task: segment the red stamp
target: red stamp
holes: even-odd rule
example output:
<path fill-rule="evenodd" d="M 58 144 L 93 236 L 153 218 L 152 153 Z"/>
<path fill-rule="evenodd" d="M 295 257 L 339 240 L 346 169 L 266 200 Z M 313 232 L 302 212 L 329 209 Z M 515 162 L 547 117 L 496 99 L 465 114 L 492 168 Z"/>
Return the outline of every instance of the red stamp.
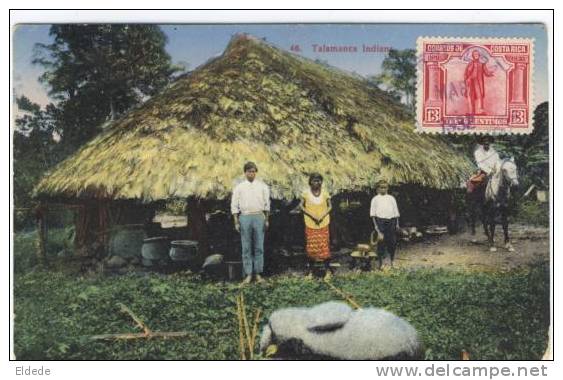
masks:
<path fill-rule="evenodd" d="M 420 37 L 418 41 L 417 88 L 417 131 L 434 133 L 525 133 L 532 133 L 533 59 L 533 40 L 516 38 L 444 38 Z"/>

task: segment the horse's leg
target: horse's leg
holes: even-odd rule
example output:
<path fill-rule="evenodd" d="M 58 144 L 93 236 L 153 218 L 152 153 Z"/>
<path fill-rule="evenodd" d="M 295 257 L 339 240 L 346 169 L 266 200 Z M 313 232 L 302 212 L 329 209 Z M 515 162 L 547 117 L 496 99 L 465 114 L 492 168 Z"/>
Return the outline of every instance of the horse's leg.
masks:
<path fill-rule="evenodd" d="M 494 220 L 493 220 L 490 225 L 490 250 L 491 252 L 495 252 L 496 250 L 494 239 L 496 224 Z"/>
<path fill-rule="evenodd" d="M 508 213 L 507 209 L 503 209 L 502 212 L 502 224 L 504 235 L 505 248 L 510 252 L 514 252 L 514 249 L 510 241 L 508 227 Z"/>
<path fill-rule="evenodd" d="M 488 211 L 487 213 L 486 220 L 488 232 L 488 238 L 490 250 L 491 252 L 495 252 L 496 250 L 494 239 L 496 225 L 495 216 L 495 211 L 496 211 L 494 207 L 491 207 Z"/>
<path fill-rule="evenodd" d="M 470 211 L 469 214 L 469 223 L 471 235 L 475 235 L 475 215 L 473 211 Z"/>
<path fill-rule="evenodd" d="M 490 234 L 488 226 L 489 225 L 488 216 L 488 211 L 485 206 L 483 206 L 479 217 L 484 229 L 484 232 L 488 240 L 490 239 Z"/>
<path fill-rule="evenodd" d="M 472 243 L 476 243 L 477 241 L 475 237 L 476 232 L 476 228 L 475 228 L 477 216 L 476 217 L 475 205 L 470 202 L 469 203 L 469 208 L 468 215 L 470 231 L 472 239 L 471 238 Z"/>

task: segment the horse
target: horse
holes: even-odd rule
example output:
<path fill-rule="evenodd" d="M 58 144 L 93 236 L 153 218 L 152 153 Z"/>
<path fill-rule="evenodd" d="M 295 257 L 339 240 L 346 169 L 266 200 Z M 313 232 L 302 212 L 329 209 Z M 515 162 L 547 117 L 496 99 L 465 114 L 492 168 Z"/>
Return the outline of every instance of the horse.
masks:
<path fill-rule="evenodd" d="M 495 252 L 494 238 L 497 216 L 500 216 L 501 224 L 503 228 L 505 248 L 512 253 L 515 250 L 510 242 L 508 230 L 508 219 L 509 203 L 511 196 L 511 191 L 519 186 L 517 167 L 513 158 L 509 159 L 504 159 L 497 163 L 495 170 L 487 184 L 485 192 L 484 213 L 485 227 L 491 252 Z"/>
<path fill-rule="evenodd" d="M 476 232 L 476 222 L 478 218 L 483 226 L 485 235 L 487 235 L 487 231 L 484 216 L 485 191 L 486 187 L 486 182 L 477 186 L 472 186 L 472 189 L 469 188 L 470 185 L 468 181 L 468 190 L 466 193 L 466 197 L 465 202 L 467 206 L 468 221 L 472 238 L 471 243 L 477 243 L 477 239 L 475 238 Z"/>
<path fill-rule="evenodd" d="M 485 186 L 476 189 L 472 192 L 467 194 L 467 202 L 469 206 L 469 219 L 472 235 L 475 235 L 475 222 L 478 212 L 487 237 L 490 251 L 495 253 L 496 249 L 494 241 L 495 230 L 498 216 L 503 227 L 505 248 L 510 252 L 515 251 L 510 241 L 508 229 L 508 222 L 509 202 L 511 198 L 511 192 L 519 186 L 517 166 L 512 158 L 502 160 L 497 163 Z"/>

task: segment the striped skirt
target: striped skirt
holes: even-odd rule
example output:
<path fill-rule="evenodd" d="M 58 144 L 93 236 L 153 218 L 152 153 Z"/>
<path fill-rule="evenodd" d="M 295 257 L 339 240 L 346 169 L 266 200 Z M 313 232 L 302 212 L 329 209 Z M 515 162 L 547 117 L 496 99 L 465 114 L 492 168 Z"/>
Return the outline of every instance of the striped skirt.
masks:
<path fill-rule="evenodd" d="M 330 259 L 330 251 L 329 226 L 319 229 L 313 229 L 305 226 L 306 248 L 307 255 L 310 260 L 317 261 L 322 261 Z"/>

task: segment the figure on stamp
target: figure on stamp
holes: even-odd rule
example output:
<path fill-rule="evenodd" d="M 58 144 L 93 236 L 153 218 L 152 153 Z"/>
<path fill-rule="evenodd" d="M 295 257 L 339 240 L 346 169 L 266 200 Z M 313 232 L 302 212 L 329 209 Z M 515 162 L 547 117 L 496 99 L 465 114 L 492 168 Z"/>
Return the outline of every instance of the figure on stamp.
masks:
<path fill-rule="evenodd" d="M 484 106 L 485 90 L 485 77 L 492 77 L 495 73 L 486 67 L 486 62 L 481 62 L 481 53 L 476 49 L 472 51 L 472 60 L 468 63 L 464 73 L 464 77 L 466 88 L 466 97 L 468 97 L 470 104 L 471 113 L 475 115 L 481 115 L 485 114 Z"/>

